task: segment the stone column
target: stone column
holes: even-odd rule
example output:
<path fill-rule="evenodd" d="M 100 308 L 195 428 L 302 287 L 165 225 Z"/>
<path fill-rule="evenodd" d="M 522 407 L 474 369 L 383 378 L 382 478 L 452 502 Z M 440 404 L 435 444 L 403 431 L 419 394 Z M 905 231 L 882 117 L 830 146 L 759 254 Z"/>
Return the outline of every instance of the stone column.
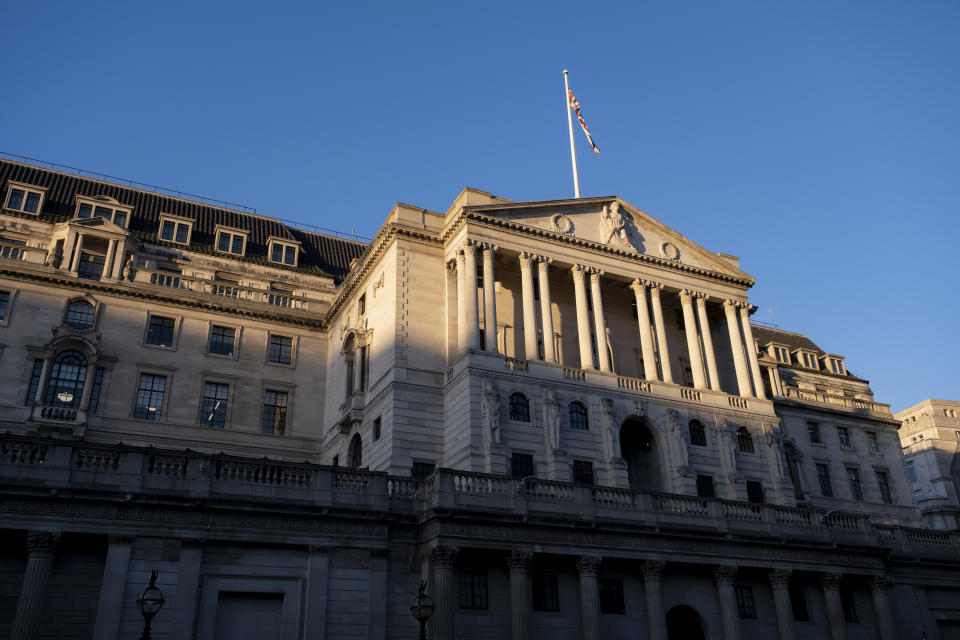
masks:
<path fill-rule="evenodd" d="M 113 271 L 112 276 L 118 279 L 123 279 L 124 275 L 123 273 L 124 267 L 124 255 L 126 246 L 124 241 L 122 240 L 118 242 L 115 253 L 113 263 Z"/>
<path fill-rule="evenodd" d="M 609 355 L 607 348 L 605 315 L 603 309 L 602 298 L 600 288 L 600 279 L 603 270 L 595 269 L 591 273 L 591 296 L 593 304 L 594 319 L 599 365 L 600 370 L 608 372 L 612 370 Z"/>
<path fill-rule="evenodd" d="M 711 390 L 720 391 L 718 371 L 715 353 L 706 307 L 706 302 L 708 298 L 707 294 L 699 293 L 696 297 L 697 312 L 702 340 L 706 359 L 709 377 L 709 386 Z"/>
<path fill-rule="evenodd" d="M 583 640 L 600 640 L 600 608 L 597 576 L 601 561 L 601 557 L 591 556 L 581 556 L 576 563 L 579 576 L 582 613 Z"/>
<path fill-rule="evenodd" d="M 76 237 L 76 242 L 73 255 L 70 264 L 70 271 L 76 274 L 77 272 L 83 246 L 84 234 L 78 233 Z"/>
<path fill-rule="evenodd" d="M 840 591 L 841 574 L 827 573 L 822 576 L 821 584 L 826 604 L 832 640 L 849 640 L 849 636 Z"/>
<path fill-rule="evenodd" d="M 588 268 L 582 265 L 575 265 L 572 270 L 575 292 L 580 358 L 580 369 L 594 369 L 591 345 L 588 307 L 585 280 Z"/>
<path fill-rule="evenodd" d="M 191 638 L 195 624 L 197 609 L 196 605 L 199 599 L 200 578 L 204 541 L 199 539 L 187 539 L 182 541 L 176 592 L 174 603 L 165 605 L 174 609 L 171 638 Z M 308 593 L 312 586 L 308 584 L 307 587 Z M 309 613 L 309 603 L 307 609 Z"/>
<path fill-rule="evenodd" d="M 539 280 L 543 338 L 544 344 L 544 358 L 546 362 L 556 362 L 557 360 L 555 353 L 550 289 L 548 277 L 548 266 L 551 259 L 546 257 L 541 257 L 538 262 L 539 266 Z"/>
<path fill-rule="evenodd" d="M 648 632 L 650 640 L 668 640 L 665 616 L 663 608 L 661 586 L 661 577 L 666 563 L 660 561 L 646 561 L 642 569 L 643 573 L 646 605 L 646 611 L 648 623 Z"/>
<path fill-rule="evenodd" d="M 532 269 L 532 263 L 536 256 L 528 252 L 520 253 L 521 274 L 523 319 L 524 331 L 525 359 L 530 360 L 536 359 L 538 354 L 537 348 L 535 310 L 534 291 Z"/>
<path fill-rule="evenodd" d="M 117 240 L 112 238 L 108 240 L 108 247 L 107 254 L 105 258 L 105 265 L 104 276 L 109 277 L 114 277 L 114 271 L 116 259 L 116 248 Z"/>
<path fill-rule="evenodd" d="M 458 305 L 460 290 L 457 265 L 456 259 L 451 259 L 445 265 L 444 283 L 445 287 L 445 312 L 444 317 L 446 332 L 446 341 L 445 348 L 448 364 L 454 360 L 459 351 L 459 318 Z M 457 323 L 458 335 L 453 337 L 451 329 Z M 453 291 L 454 298 L 451 302 L 451 290 Z M 451 319 L 451 313 L 456 319 Z M 451 343 L 454 344 L 451 350 Z"/>
<path fill-rule="evenodd" d="M 761 399 L 765 399 L 765 393 L 755 344 L 749 319 L 749 305 L 744 305 L 740 307 L 740 314 L 744 338 L 746 342 L 746 350 L 755 390 L 755 396 Z"/>
<path fill-rule="evenodd" d="M 89 408 L 98 361 L 97 355 L 88 359 L 85 377 L 80 399 L 79 409 L 86 411 Z"/>
<path fill-rule="evenodd" d="M 485 343 L 484 347 L 488 351 L 499 352 L 497 336 L 497 321 L 494 264 L 494 258 L 497 247 L 489 243 L 483 243 L 483 272 L 484 310 L 485 322 L 484 331 Z"/>
<path fill-rule="evenodd" d="M 790 570 L 772 570 L 768 576 L 773 595 L 780 640 L 797 640 L 797 636 L 789 590 L 791 574 Z"/>
<path fill-rule="evenodd" d="M 656 380 L 658 376 L 652 338 L 649 310 L 647 302 L 647 288 L 646 283 L 636 278 L 630 286 L 635 294 L 643 362 L 645 380 Z"/>
<path fill-rule="evenodd" d="M 475 349 L 480 347 L 478 300 L 476 281 L 477 266 L 476 261 L 476 243 L 468 240 L 464 244 L 464 291 L 465 295 L 462 303 L 465 308 L 466 320 L 466 343 L 468 349 Z"/>
<path fill-rule="evenodd" d="M 687 346 L 693 375 L 695 389 L 706 389 L 706 379 L 703 365 L 703 361 L 697 331 L 697 326 L 693 308 L 692 299 L 697 293 L 688 289 L 683 289 L 679 293 L 683 313 Z"/>
<path fill-rule="evenodd" d="M 457 302 L 457 341 L 458 353 L 464 353 L 467 348 L 467 323 L 466 308 L 464 302 L 466 288 L 465 285 L 465 257 L 463 251 L 457 251 L 456 256 Z"/>
<path fill-rule="evenodd" d="M 512 640 L 530 640 L 529 626 L 530 613 L 532 609 L 532 595 L 529 570 L 532 554 L 512 550 L 508 558 L 508 564 L 510 576 L 511 609 L 512 623 Z"/>
<path fill-rule="evenodd" d="M 731 345 L 738 384 L 739 395 L 743 397 L 750 397 L 753 395 L 751 391 L 751 386 L 741 338 L 739 325 L 736 313 L 737 302 L 727 299 L 724 303 L 724 307 Z"/>
<path fill-rule="evenodd" d="M 658 348 L 663 382 L 673 383 L 672 372 L 670 360 L 660 297 L 660 294 L 663 284 L 651 282 L 650 285 L 651 303 L 653 311 L 654 323 L 657 336 Z"/>
<path fill-rule="evenodd" d="M 892 605 L 889 599 L 887 581 L 885 576 L 877 576 L 870 579 L 870 587 L 880 635 L 880 640 L 897 640 L 896 625 L 892 613 Z"/>
<path fill-rule="evenodd" d="M 454 580 L 454 571 L 455 561 L 458 550 L 452 547 L 435 547 L 431 553 L 431 560 L 433 567 L 433 594 L 435 601 L 436 611 L 431 621 L 432 625 L 432 639 L 437 640 L 451 640 L 455 639 L 454 618 L 456 603 L 457 586 Z"/>
<path fill-rule="evenodd" d="M 10 637 L 11 640 L 37 640 L 47 584 L 51 570 L 55 551 L 60 541 L 60 533 L 31 531 L 27 535 L 27 545 L 28 557 L 15 617 Z"/>
<path fill-rule="evenodd" d="M 44 357 L 39 383 L 33 403 L 41 405 L 44 404 L 46 392 L 48 386 L 50 371 L 52 364 L 52 357 L 48 355 Z"/>
<path fill-rule="evenodd" d="M 724 636 L 725 640 L 740 640 L 741 636 L 734 584 L 737 569 L 733 566 L 721 565 L 714 570 L 714 578 L 717 588 Z"/>
<path fill-rule="evenodd" d="M 109 536 L 109 543 L 100 590 L 93 635 L 93 640 L 117 640 L 119 632 L 120 616 L 123 605 L 133 538 L 124 536 Z"/>

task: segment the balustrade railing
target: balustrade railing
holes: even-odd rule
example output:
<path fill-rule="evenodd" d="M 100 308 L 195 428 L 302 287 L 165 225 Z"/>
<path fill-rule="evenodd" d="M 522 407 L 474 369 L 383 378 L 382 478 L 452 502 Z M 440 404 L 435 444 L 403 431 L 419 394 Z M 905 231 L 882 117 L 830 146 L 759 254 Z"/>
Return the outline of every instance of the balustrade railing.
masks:
<path fill-rule="evenodd" d="M 637 392 L 650 393 L 651 389 L 651 385 L 648 381 L 634 378 L 618 377 L 617 381 L 619 389 L 623 389 Z"/>
<path fill-rule="evenodd" d="M 573 368 L 563 367 L 562 372 L 563 377 L 568 379 L 580 381 L 584 381 L 586 377 L 585 371 L 581 369 L 577 369 Z"/>
<path fill-rule="evenodd" d="M 504 361 L 505 369 L 513 371 L 520 371 L 525 372 L 529 371 L 529 365 L 528 361 L 505 356 Z"/>
<path fill-rule="evenodd" d="M 218 281 L 192 277 L 157 270 L 143 269 L 143 276 L 138 275 L 138 279 L 143 278 L 151 284 L 161 287 L 184 290 L 209 295 L 263 304 L 278 307 L 305 311 L 309 311 L 309 303 L 305 296 L 296 296 L 291 292 L 263 289 Z"/>
<path fill-rule="evenodd" d="M 860 399 L 819 391 L 785 386 L 786 397 L 794 399 L 836 407 L 854 410 L 865 410 L 876 413 L 891 414 L 890 405 L 867 400 Z"/>
<path fill-rule="evenodd" d="M 697 401 L 701 401 L 701 394 L 698 390 L 685 387 L 680 387 L 680 394 L 683 399 Z"/>

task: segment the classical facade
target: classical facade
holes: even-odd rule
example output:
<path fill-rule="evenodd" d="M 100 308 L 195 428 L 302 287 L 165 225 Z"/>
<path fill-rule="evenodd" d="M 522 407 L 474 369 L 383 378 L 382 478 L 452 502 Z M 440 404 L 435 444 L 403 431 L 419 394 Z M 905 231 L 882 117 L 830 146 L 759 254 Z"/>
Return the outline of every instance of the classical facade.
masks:
<path fill-rule="evenodd" d="M 2 493 L 0 632 L 14 638 L 135 638 L 142 627 L 135 600 L 155 568 L 167 602 L 153 622 L 153 638 L 406 638 L 419 630 L 408 609 L 422 578 L 438 606 L 427 627 L 432 638 L 784 638 L 949 638 L 960 626 L 960 536 L 925 528 L 900 449 L 899 422 L 838 354 L 826 353 L 805 336 L 750 322 L 752 280 L 734 256 L 709 251 L 617 197 L 517 203 L 466 188 L 443 214 L 398 203 L 369 245 L 294 228 L 272 218 L 11 161 L 0 165 L 0 489 Z"/>
<path fill-rule="evenodd" d="M 901 422 L 900 437 L 904 453 L 908 479 L 925 525 L 932 529 L 952 531 L 960 531 L 960 402 L 943 400 L 928 399 L 896 414 L 896 418 Z"/>

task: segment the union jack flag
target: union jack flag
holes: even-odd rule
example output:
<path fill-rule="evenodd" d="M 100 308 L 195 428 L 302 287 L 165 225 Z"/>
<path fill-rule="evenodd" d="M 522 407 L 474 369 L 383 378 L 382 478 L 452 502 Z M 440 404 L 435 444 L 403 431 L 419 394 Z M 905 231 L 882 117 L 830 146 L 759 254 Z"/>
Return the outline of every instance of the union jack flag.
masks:
<path fill-rule="evenodd" d="M 573 92 L 568 90 L 568 99 L 570 107 L 574 109 L 578 120 L 584 132 L 591 147 L 595 154 L 599 155 L 599 150 L 594 142 L 586 124 L 581 114 L 581 105 L 575 98 Z"/>

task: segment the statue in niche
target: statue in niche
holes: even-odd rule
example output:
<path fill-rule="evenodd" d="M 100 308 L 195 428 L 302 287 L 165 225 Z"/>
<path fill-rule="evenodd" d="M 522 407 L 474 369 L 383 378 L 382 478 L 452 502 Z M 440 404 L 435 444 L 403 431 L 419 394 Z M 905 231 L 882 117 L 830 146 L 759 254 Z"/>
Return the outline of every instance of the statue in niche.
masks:
<path fill-rule="evenodd" d="M 545 418 L 544 422 L 545 436 L 550 449 L 554 451 L 561 451 L 560 434 L 560 406 L 555 392 L 552 388 L 546 390 L 545 397 Z"/>
<path fill-rule="evenodd" d="M 733 477 L 736 472 L 736 453 L 738 446 L 736 433 L 737 425 L 728 421 L 720 428 L 719 432 L 721 443 L 719 448 L 723 465 L 729 477 Z"/>
<path fill-rule="evenodd" d="M 48 252 L 46 260 L 46 265 L 59 269 L 62 263 L 63 256 L 62 251 L 56 246 L 51 248 Z"/>
<path fill-rule="evenodd" d="M 602 209 L 601 213 L 600 234 L 601 240 L 604 244 L 608 244 L 615 238 L 625 243 L 629 243 L 629 235 L 626 226 L 626 222 L 623 215 L 619 211 L 619 203 L 615 201 L 609 205 L 605 205 Z"/>
<path fill-rule="evenodd" d="M 489 451 L 491 443 L 496 444 L 500 444 L 500 399 L 498 394 L 491 381 L 484 379 L 481 400 L 481 415 L 484 432 L 484 443 Z"/>
<path fill-rule="evenodd" d="M 672 409 L 667 409 L 666 414 L 671 434 L 676 451 L 677 457 L 676 462 L 681 470 L 687 469 L 689 465 L 688 436 L 686 430 L 681 423 L 678 410 Z"/>
<path fill-rule="evenodd" d="M 601 398 L 601 416 L 606 436 L 605 440 L 607 448 L 607 455 L 608 459 L 615 459 L 620 458 L 620 447 L 618 429 L 613 401 L 607 398 Z"/>
<path fill-rule="evenodd" d="M 768 454 L 770 458 L 772 469 L 777 479 L 781 480 L 785 478 L 785 471 L 783 463 L 783 459 L 785 455 L 782 444 L 782 438 L 776 433 L 772 427 L 767 426 L 768 429 L 766 433 L 765 440 L 768 447 Z"/>
<path fill-rule="evenodd" d="M 131 254 L 128 258 L 123 268 L 123 277 L 130 281 L 133 281 L 136 273 L 136 270 L 134 256 Z"/>

